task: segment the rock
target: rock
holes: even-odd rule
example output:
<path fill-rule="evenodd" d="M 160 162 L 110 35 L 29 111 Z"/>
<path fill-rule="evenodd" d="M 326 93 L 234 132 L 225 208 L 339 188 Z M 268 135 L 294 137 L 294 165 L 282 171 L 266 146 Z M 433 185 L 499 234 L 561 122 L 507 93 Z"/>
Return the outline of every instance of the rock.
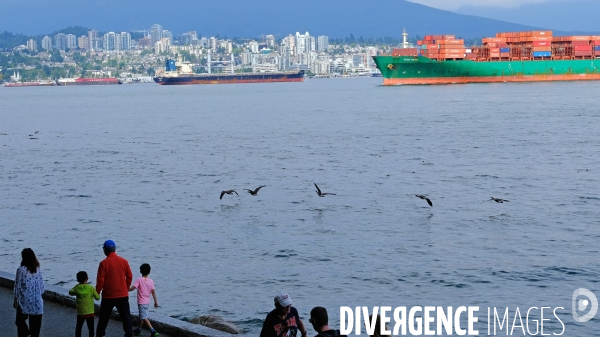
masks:
<path fill-rule="evenodd" d="M 218 316 L 210 315 L 202 316 L 191 319 L 189 322 L 194 324 L 198 324 L 217 330 L 233 334 L 241 334 L 243 331 L 233 324 L 234 323 L 229 322 Z"/>

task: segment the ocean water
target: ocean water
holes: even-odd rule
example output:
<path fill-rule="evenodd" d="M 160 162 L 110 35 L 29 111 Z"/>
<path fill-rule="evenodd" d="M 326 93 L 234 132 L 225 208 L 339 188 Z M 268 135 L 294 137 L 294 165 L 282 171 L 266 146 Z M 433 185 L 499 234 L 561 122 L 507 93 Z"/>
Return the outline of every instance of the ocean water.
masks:
<path fill-rule="evenodd" d="M 573 290 L 586 287 L 600 297 L 599 237 L 600 233 L 600 111 L 597 100 L 600 82 L 383 87 L 379 78 L 308 80 L 304 83 L 174 86 L 147 84 L 90 87 L 0 88 L 0 270 L 12 272 L 19 266 L 21 249 L 31 246 L 38 255 L 46 282 L 71 288 L 78 270 L 86 270 L 94 281 L 104 239 L 116 240 L 118 254 L 128 259 L 137 278 L 139 264 L 150 263 L 160 306 L 155 312 L 183 319 L 214 313 L 238 324 L 250 335 L 258 335 L 277 291 L 288 291 L 309 330 L 308 315 L 314 305 L 329 308 L 331 326 L 340 327 L 340 306 L 454 306 L 480 306 L 476 328 L 487 335 L 487 308 L 508 309 L 511 328 L 517 306 L 525 325 L 527 308 L 546 306 L 544 333 L 560 333 L 564 323 L 564 336 L 600 336 L 599 316 L 586 323 L 575 322 L 571 314 Z M 535 309 L 529 318 L 531 333 L 540 317 Z M 318 198 L 313 183 L 334 195 Z M 433 203 L 433 208 L 414 194 L 426 194 Z M 234 189 L 239 193 L 218 198 L 222 190 Z M 265 184 L 256 197 L 245 192 Z M 501 204 L 488 200 L 493 196 L 511 201 Z"/>

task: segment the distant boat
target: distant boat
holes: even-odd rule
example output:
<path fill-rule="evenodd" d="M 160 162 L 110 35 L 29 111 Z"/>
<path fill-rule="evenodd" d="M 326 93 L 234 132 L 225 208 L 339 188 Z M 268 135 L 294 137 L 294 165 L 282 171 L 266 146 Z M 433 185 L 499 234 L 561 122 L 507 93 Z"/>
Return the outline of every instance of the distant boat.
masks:
<path fill-rule="evenodd" d="M 55 86 L 57 82 L 49 80 L 48 80 L 46 81 L 37 81 L 17 82 L 10 82 L 4 83 L 4 87 L 19 87 L 40 86 Z"/>
<path fill-rule="evenodd" d="M 57 82 L 58 86 L 75 85 L 110 85 L 123 84 L 116 78 L 60 78 Z"/>

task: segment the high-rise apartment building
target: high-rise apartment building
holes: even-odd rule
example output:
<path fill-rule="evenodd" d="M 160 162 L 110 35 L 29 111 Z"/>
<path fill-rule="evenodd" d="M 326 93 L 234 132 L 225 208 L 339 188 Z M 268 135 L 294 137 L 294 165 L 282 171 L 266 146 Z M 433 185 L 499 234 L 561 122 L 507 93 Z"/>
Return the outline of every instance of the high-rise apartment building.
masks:
<path fill-rule="evenodd" d="M 77 38 L 75 35 L 71 34 L 68 34 L 65 36 L 66 40 L 66 48 L 72 49 L 77 47 Z"/>
<path fill-rule="evenodd" d="M 319 52 L 327 52 L 327 51 L 329 44 L 328 40 L 328 36 L 327 36 L 321 35 L 323 36 L 318 36 L 317 41 L 317 45 L 316 50 Z"/>
<path fill-rule="evenodd" d="M 118 41 L 120 38 L 120 34 L 117 34 L 119 35 L 119 39 L 118 40 L 116 34 L 113 32 L 109 32 L 103 35 L 103 47 L 105 51 L 110 51 L 119 50 L 120 45 L 120 41 Z"/>
<path fill-rule="evenodd" d="M 268 48 L 274 48 L 275 46 L 275 36 L 273 35 L 268 35 L 265 37 L 266 43 Z"/>
<path fill-rule="evenodd" d="M 93 30 L 88 31 L 88 37 L 90 45 L 89 51 L 90 50 L 95 51 L 101 49 L 103 40 L 99 35 L 98 31 L 95 30 L 95 29 L 91 29 Z"/>
<path fill-rule="evenodd" d="M 158 24 L 154 24 L 153 26 L 152 24 L 150 31 L 150 35 L 152 39 L 153 44 L 161 40 L 163 36 L 163 30 L 162 26 Z"/>
<path fill-rule="evenodd" d="M 37 41 L 33 40 L 34 39 L 29 39 L 26 45 L 28 50 L 33 51 L 37 50 Z"/>
<path fill-rule="evenodd" d="M 120 35 L 120 50 L 127 50 L 131 49 L 131 34 L 126 32 L 122 32 Z"/>
<path fill-rule="evenodd" d="M 80 49 L 89 50 L 91 49 L 89 38 L 88 36 L 82 35 L 82 36 L 78 38 L 78 46 Z"/>
<path fill-rule="evenodd" d="M 63 50 L 64 51 L 67 47 L 67 41 L 66 36 L 64 33 L 60 33 L 55 36 L 55 48 L 59 50 Z"/>
<path fill-rule="evenodd" d="M 48 36 L 44 36 L 44 38 L 42 38 L 41 45 L 44 50 L 48 51 L 52 49 L 52 39 Z"/>

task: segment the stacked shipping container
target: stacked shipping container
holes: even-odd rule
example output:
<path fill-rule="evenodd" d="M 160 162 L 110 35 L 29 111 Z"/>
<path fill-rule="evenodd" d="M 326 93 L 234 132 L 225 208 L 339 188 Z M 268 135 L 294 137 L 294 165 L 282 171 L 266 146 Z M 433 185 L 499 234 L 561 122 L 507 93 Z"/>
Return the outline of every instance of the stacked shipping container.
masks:
<path fill-rule="evenodd" d="M 427 35 L 424 39 L 417 42 L 419 53 L 419 55 L 438 60 L 455 59 L 464 59 L 466 56 L 466 50 L 463 39 L 458 39 L 453 35 Z"/>
<path fill-rule="evenodd" d="M 464 40 L 458 39 L 453 35 L 427 35 L 424 39 L 417 42 L 417 48 L 394 48 L 391 56 L 423 56 L 437 60 L 465 59 L 476 61 L 536 60 L 546 60 L 550 59 L 557 60 L 585 59 L 600 58 L 600 36 L 553 36 L 552 31 L 528 31 L 526 32 L 507 32 L 497 33 L 495 37 L 483 38 L 481 47 L 465 48 Z"/>

